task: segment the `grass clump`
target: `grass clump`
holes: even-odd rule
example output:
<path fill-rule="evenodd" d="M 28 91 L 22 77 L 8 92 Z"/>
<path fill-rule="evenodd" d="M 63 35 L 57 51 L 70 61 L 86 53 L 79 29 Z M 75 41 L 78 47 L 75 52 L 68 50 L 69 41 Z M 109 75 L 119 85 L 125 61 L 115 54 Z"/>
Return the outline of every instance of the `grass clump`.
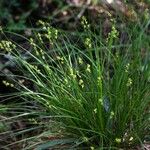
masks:
<path fill-rule="evenodd" d="M 149 94 L 150 88 L 150 63 L 148 47 L 149 39 L 145 33 L 146 28 L 139 30 L 138 26 L 131 29 L 134 31 L 139 31 L 133 33 L 129 31 L 130 39 L 128 39 L 128 43 L 126 45 L 119 43 L 119 31 L 116 29 L 115 22 L 112 26 L 112 30 L 106 39 L 102 38 L 101 34 L 97 34 L 90 31 L 90 27 L 87 22 L 83 25 L 86 31 L 77 35 L 77 43 L 72 40 L 73 35 L 66 35 L 50 27 L 46 24 L 42 22 L 41 24 L 44 25 L 44 30 L 42 34 L 36 33 L 35 32 L 36 38 L 28 40 L 32 48 L 32 51 L 28 51 L 15 43 L 9 52 L 13 57 L 12 61 L 17 66 L 21 73 L 21 76 L 16 75 L 9 77 L 12 79 L 10 84 L 17 88 L 19 92 L 13 95 L 20 94 L 21 102 L 16 102 L 17 105 L 22 108 L 22 112 L 18 110 L 18 113 L 27 113 L 26 115 L 36 120 L 36 126 L 42 126 L 44 134 L 39 134 L 41 135 L 32 138 L 36 140 L 45 135 L 51 136 L 51 135 L 55 136 L 54 140 L 57 140 L 69 138 L 74 139 L 71 146 L 68 146 L 72 148 L 102 149 L 113 149 L 121 147 L 131 147 L 140 143 L 144 143 L 149 135 L 150 121 L 150 112 L 149 108 L 150 102 Z M 17 49 L 20 49 L 26 51 L 28 55 L 28 59 L 25 59 L 22 54 L 22 51 Z M 31 109 L 30 112 L 26 109 L 27 105 L 31 105 Z M 51 146 L 46 143 L 42 147 L 48 146 L 45 149 Z M 33 86 L 26 85 L 26 82 L 30 82 Z M 36 147 L 39 143 L 29 147 Z M 20 77 L 24 82 L 19 82 Z M 142 49 L 144 45 L 146 46 L 142 52 Z M 3 41 L 0 44 L 7 43 Z M 60 144 L 55 144 L 53 146 L 57 146 Z M 43 39 L 47 42 L 43 43 Z M 37 123 L 38 121 L 43 123 Z M 5 49 L 2 45 L 1 47 Z"/>

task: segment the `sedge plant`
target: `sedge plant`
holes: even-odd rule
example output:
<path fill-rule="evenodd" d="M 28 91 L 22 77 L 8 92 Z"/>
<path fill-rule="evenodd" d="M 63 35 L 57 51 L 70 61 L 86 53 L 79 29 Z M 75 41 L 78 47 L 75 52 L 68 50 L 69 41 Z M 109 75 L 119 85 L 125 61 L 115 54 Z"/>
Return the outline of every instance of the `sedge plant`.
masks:
<path fill-rule="evenodd" d="M 67 35 L 51 27 L 46 23 L 39 21 L 43 28 L 43 33 L 35 33 L 35 37 L 30 39 L 26 39 L 31 46 L 32 50 L 30 52 L 16 43 L 9 40 L 2 40 L 0 44 L 0 48 L 11 54 L 13 58 L 12 61 L 20 71 L 22 75 L 7 75 L 10 81 L 2 81 L 7 86 L 12 86 L 18 90 L 13 96 L 20 97 L 21 102 L 16 102 L 15 107 L 19 106 L 24 111 L 18 111 L 19 115 L 14 113 L 13 114 L 16 118 L 20 115 L 31 117 L 36 123 L 36 127 L 42 126 L 43 131 L 39 132 L 39 136 L 35 136 L 26 139 L 30 144 L 30 139 L 37 141 L 37 144 L 31 145 L 23 149 L 30 149 L 34 147 L 36 149 L 49 148 L 53 145 L 47 143 L 52 140 L 71 139 L 66 142 L 65 146 L 69 145 L 68 149 L 81 149 L 85 148 L 90 149 L 108 149 L 127 148 L 135 145 L 145 143 L 150 135 L 150 111 L 149 107 L 150 103 L 150 63 L 148 47 L 149 39 L 142 28 L 139 35 L 139 33 L 128 31 L 130 36 L 127 45 L 119 44 L 119 32 L 116 28 L 114 19 L 112 22 L 112 30 L 108 35 L 107 39 L 103 39 L 101 34 L 97 35 L 90 30 L 90 26 L 84 16 L 81 23 L 84 29 L 82 33 L 76 35 L 78 38 L 77 42 L 72 41 L 73 34 Z M 52 134 L 52 138 L 46 143 L 42 144 L 39 142 L 43 135 L 51 137 Z M 27 53 L 28 57 L 27 59 L 22 55 L 23 51 Z M 144 43 L 145 47 L 144 54 L 141 50 Z M 137 31 L 135 26 L 131 29 Z M 26 82 L 31 84 L 33 86 L 28 86 Z M 56 143 L 53 147 L 60 144 Z M 30 112 L 28 107 L 30 104 Z M 41 123 L 37 123 L 40 119 Z"/>

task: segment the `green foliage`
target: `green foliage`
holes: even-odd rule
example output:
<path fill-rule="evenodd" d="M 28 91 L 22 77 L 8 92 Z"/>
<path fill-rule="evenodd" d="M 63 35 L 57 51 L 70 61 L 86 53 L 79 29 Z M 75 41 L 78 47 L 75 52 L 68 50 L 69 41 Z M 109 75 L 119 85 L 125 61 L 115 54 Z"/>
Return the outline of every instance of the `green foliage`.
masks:
<path fill-rule="evenodd" d="M 37 109 L 33 109 L 33 113 L 36 113 L 36 118 L 49 118 L 55 123 L 54 127 L 50 122 L 45 124 L 45 128 L 51 127 L 51 132 L 57 133 L 56 140 L 58 136 L 63 139 L 68 136 L 79 140 L 75 145 L 75 147 L 87 147 L 92 149 L 104 147 L 108 148 L 112 147 L 129 147 L 144 142 L 149 135 L 150 121 L 150 112 L 149 108 L 150 100 L 150 77 L 150 63 L 148 47 L 150 40 L 148 35 L 144 34 L 149 22 L 143 28 L 139 30 L 139 27 L 134 25 L 127 31 L 130 36 L 126 45 L 121 44 L 119 41 L 119 30 L 117 30 L 114 19 L 113 21 L 112 30 L 106 39 L 102 38 L 101 33 L 97 34 L 90 31 L 90 27 L 85 17 L 83 19 L 86 24 L 82 24 L 86 31 L 76 35 L 81 44 L 76 44 L 72 39 L 73 35 L 66 35 L 53 28 L 48 26 L 48 24 L 40 21 L 43 26 L 43 34 L 35 33 L 35 38 L 28 40 L 32 47 L 32 52 L 28 51 L 29 59 L 25 59 L 18 50 L 19 46 L 18 45 L 14 46 L 9 41 L 9 52 L 14 57 L 13 62 L 17 65 L 19 70 L 23 73 L 22 79 L 29 81 L 33 84 L 32 88 L 15 78 L 11 82 L 8 86 L 12 84 L 20 91 L 20 96 L 24 102 L 21 107 L 25 108 L 25 103 L 29 103 L 38 107 L 41 112 Z M 49 44 L 50 49 L 45 46 L 43 39 Z M 47 146 L 55 143 L 55 141 L 40 146 Z M 33 139 L 38 139 L 43 136 L 39 136 Z M 144 53 L 140 50 L 144 47 Z M 2 44 L 7 42 L 3 40 Z M 28 115 L 26 109 L 25 110 L 26 115 Z M 4 44 L 2 49 L 5 49 Z"/>
<path fill-rule="evenodd" d="M 10 30 L 15 29 L 24 29 L 26 26 L 26 20 L 34 9 L 38 7 L 38 2 L 35 0 L 30 1 L 26 0 L 28 1 L 20 0 L 22 1 L 18 0 L 11 0 L 5 1 L 7 0 L 2 0 L 0 3 L 0 22 L 1 20 L 0 24 L 3 25 L 8 26 L 6 27 Z"/>

